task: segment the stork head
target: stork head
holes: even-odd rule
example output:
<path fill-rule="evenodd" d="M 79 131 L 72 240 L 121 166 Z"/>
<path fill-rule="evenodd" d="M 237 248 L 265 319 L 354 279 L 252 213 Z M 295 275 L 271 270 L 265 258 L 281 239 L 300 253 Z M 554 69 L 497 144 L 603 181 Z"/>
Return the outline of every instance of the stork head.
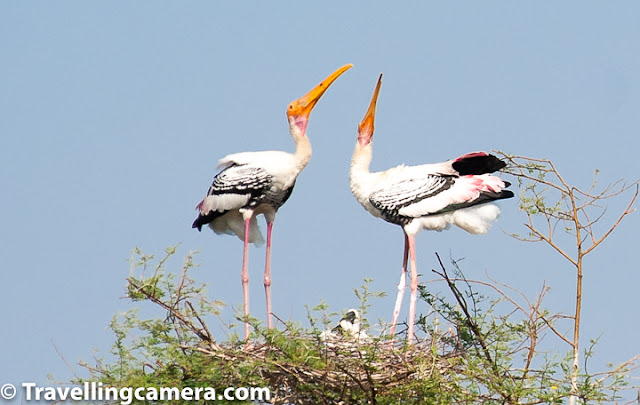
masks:
<path fill-rule="evenodd" d="M 355 309 L 349 309 L 345 314 L 338 324 L 332 331 L 340 335 L 345 336 L 357 337 L 360 332 L 360 317 L 358 311 Z"/>
<path fill-rule="evenodd" d="M 338 69 L 310 91 L 302 97 L 290 103 L 287 108 L 287 114 L 292 134 L 299 134 L 300 136 L 304 136 L 308 122 L 309 116 L 313 108 L 317 102 L 329 87 L 340 75 L 353 66 L 352 64 L 348 64 Z"/>
<path fill-rule="evenodd" d="M 343 318 L 343 319 L 348 321 L 349 323 L 354 324 L 355 324 L 357 320 L 359 323 L 359 314 L 357 310 L 355 309 L 349 309 L 345 314 Z"/>
<path fill-rule="evenodd" d="M 381 86 L 382 74 L 380 74 L 368 109 L 363 119 L 358 126 L 358 138 L 357 138 L 359 146 L 362 148 L 371 143 L 374 131 L 374 122 L 376 106 L 378 96 L 379 92 Z"/>

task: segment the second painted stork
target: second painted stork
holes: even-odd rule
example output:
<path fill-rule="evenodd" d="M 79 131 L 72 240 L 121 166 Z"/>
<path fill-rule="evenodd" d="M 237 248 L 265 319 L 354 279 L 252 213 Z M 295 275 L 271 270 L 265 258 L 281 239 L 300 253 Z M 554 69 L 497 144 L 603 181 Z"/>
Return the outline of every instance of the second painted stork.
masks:
<path fill-rule="evenodd" d="M 271 151 L 247 152 L 232 154 L 220 159 L 218 167 L 222 170 L 216 175 L 204 198 L 197 206 L 198 215 L 192 226 L 200 231 L 203 226 L 208 225 L 217 234 L 236 234 L 244 243 L 242 269 L 241 275 L 243 291 L 243 301 L 245 318 L 249 316 L 248 265 L 248 243 L 260 245 L 265 241 L 257 225 L 256 217 L 263 213 L 267 224 L 267 239 L 264 280 L 267 310 L 267 324 L 271 329 L 271 273 L 270 268 L 272 227 L 278 210 L 290 197 L 298 175 L 308 163 L 312 155 L 311 145 L 306 133 L 310 113 L 317 102 L 333 82 L 353 65 L 349 64 L 338 69 L 305 95 L 289 104 L 286 112 L 289 124 L 289 130 L 296 146 L 295 152 Z M 249 338 L 249 324 L 245 322 L 244 333 L 245 340 Z"/>
<path fill-rule="evenodd" d="M 390 334 L 394 335 L 406 283 L 407 261 L 410 254 L 411 266 L 411 293 L 408 326 L 408 342 L 413 343 L 418 283 L 415 250 L 415 235 L 422 230 L 442 231 L 453 224 L 472 234 L 485 234 L 492 223 L 498 216 L 501 210 L 491 201 L 513 197 L 513 193 L 505 189 L 509 184 L 490 174 L 505 167 L 505 163 L 496 157 L 484 152 L 474 152 L 440 163 L 411 166 L 400 165 L 385 171 L 370 173 L 369 168 L 372 158 L 372 143 L 376 105 L 382 78 L 381 74 L 376 85 L 368 110 L 358 127 L 358 136 L 350 167 L 350 188 L 357 201 L 371 214 L 403 228 L 405 241 L 402 271 L 391 325 Z"/>

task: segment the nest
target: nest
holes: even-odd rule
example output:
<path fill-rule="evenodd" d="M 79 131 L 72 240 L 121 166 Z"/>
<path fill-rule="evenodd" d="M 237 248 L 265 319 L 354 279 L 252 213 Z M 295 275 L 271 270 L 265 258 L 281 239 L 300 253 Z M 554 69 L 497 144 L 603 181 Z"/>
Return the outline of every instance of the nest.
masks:
<path fill-rule="evenodd" d="M 270 404 L 333 404 L 376 403 L 375 398 L 390 393 L 417 380 L 439 378 L 458 367 L 462 363 L 451 360 L 460 357 L 462 353 L 432 356 L 435 341 L 425 340 L 409 346 L 404 346 L 388 341 L 374 341 L 363 343 L 347 338 L 340 338 L 323 341 L 313 336 L 309 336 L 307 341 L 320 356 L 302 361 L 291 361 L 281 348 L 266 343 L 252 344 L 242 347 L 226 347 L 215 344 L 208 347 L 194 348 L 199 352 L 223 362 L 234 365 L 251 364 L 256 368 L 256 374 L 264 381 L 268 381 L 271 395 Z"/>

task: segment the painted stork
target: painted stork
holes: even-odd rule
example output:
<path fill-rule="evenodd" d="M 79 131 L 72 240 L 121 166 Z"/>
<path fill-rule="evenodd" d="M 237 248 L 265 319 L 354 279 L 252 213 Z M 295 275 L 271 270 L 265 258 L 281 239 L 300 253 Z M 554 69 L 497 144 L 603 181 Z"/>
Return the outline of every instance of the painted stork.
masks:
<path fill-rule="evenodd" d="M 242 271 L 241 275 L 243 291 L 244 314 L 248 317 L 249 313 L 248 272 L 248 244 L 253 243 L 257 245 L 264 243 L 263 236 L 257 226 L 256 216 L 263 214 L 267 224 L 267 239 L 264 280 L 267 310 L 267 324 L 271 329 L 271 297 L 270 293 L 271 277 L 270 267 L 272 230 L 277 210 L 287 201 L 291 194 L 297 177 L 308 163 L 312 155 L 311 145 L 306 133 L 310 113 L 317 102 L 333 82 L 353 65 L 349 64 L 338 69 L 305 95 L 289 104 L 286 112 L 289 124 L 289 130 L 296 145 L 295 153 L 276 151 L 244 152 L 228 155 L 220 159 L 218 167 L 222 169 L 215 177 L 204 198 L 196 207 L 199 213 L 192 226 L 200 231 L 206 223 L 217 234 L 234 234 L 244 241 Z M 249 324 L 245 323 L 244 334 L 246 340 L 249 336 Z"/>
<path fill-rule="evenodd" d="M 350 185 L 352 193 L 361 205 L 371 214 L 403 228 L 405 243 L 402 270 L 390 333 L 394 334 L 406 283 L 407 261 L 409 253 L 411 261 L 411 294 L 408 327 L 408 342 L 413 343 L 414 324 L 418 282 L 415 254 L 415 235 L 423 229 L 441 231 L 453 224 L 472 234 L 482 234 L 487 232 L 493 220 L 499 216 L 500 209 L 491 201 L 513 197 L 513 192 L 504 189 L 510 184 L 490 174 L 505 167 L 505 163 L 496 157 L 484 152 L 470 153 L 446 162 L 413 166 L 401 165 L 382 172 L 370 173 L 369 168 L 372 158 L 372 144 L 375 110 L 382 79 L 381 73 L 376 86 L 369 107 L 358 128 L 358 136 L 350 167 Z"/>
<path fill-rule="evenodd" d="M 370 343 L 372 340 L 365 331 L 361 329 L 360 313 L 355 309 L 349 309 L 334 328 L 322 332 L 320 336 L 322 340 L 328 343 L 344 342 L 345 338 L 360 343 Z"/>
<path fill-rule="evenodd" d="M 344 316 L 332 330 L 332 332 L 342 336 L 349 335 L 347 336 L 358 337 L 361 331 L 360 322 L 360 317 L 358 311 L 354 309 L 351 309 L 346 312 Z"/>

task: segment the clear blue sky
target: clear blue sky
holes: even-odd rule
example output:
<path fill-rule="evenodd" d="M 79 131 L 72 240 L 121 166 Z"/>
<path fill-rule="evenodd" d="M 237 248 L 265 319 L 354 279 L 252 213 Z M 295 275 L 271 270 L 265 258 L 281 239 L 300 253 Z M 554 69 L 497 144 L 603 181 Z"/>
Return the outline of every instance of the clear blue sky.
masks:
<path fill-rule="evenodd" d="M 68 362 L 91 361 L 93 346 L 106 353 L 114 337 L 105 328 L 114 314 L 130 307 L 123 297 L 130 250 L 138 246 L 148 253 L 161 253 L 166 246 L 181 243 L 175 268 L 188 250 L 200 250 L 195 278 L 209 282 L 211 297 L 236 307 L 241 303 L 240 269 L 242 244 L 238 239 L 191 230 L 195 205 L 207 190 L 220 156 L 247 150 L 294 150 L 285 117 L 285 107 L 342 64 L 355 66 L 338 79 L 313 110 L 308 132 L 315 152 L 288 203 L 281 209 L 274 230 L 273 273 L 274 310 L 281 318 L 305 321 L 304 305 L 326 300 L 337 311 L 358 305 L 352 291 L 366 277 L 375 278 L 374 287 L 393 296 L 375 303 L 370 319 L 390 318 L 402 251 L 402 230 L 366 214 L 349 192 L 348 171 L 358 123 L 366 110 L 378 73 L 384 73 L 377 118 L 372 170 L 380 170 L 399 164 L 437 162 L 476 150 L 500 149 L 511 153 L 552 159 L 570 182 L 587 187 L 594 169 L 600 169 L 602 183 L 639 177 L 637 152 L 640 148 L 640 4 L 635 2 L 455 3 L 324 2 L 314 5 L 304 2 L 157 2 L 0 2 L 0 111 L 1 313 L 0 382 L 44 381 L 47 372 L 66 380 L 71 375 L 50 344 L 53 339 Z M 574 277 L 572 269 L 546 246 L 520 243 L 501 232 L 522 232 L 524 219 L 514 199 L 501 202 L 503 214 L 488 236 L 471 236 L 456 228 L 444 233 L 420 233 L 417 243 L 419 269 L 427 280 L 436 264 L 433 252 L 464 259 L 463 267 L 468 277 L 483 279 L 485 269 L 494 278 L 533 295 L 545 280 L 552 288 L 546 304 L 552 311 L 572 312 Z M 594 367 L 610 361 L 619 362 L 640 353 L 637 290 L 640 280 L 637 261 L 637 212 L 585 263 L 583 342 L 601 336 Z M 250 249 L 252 313 L 264 319 L 262 276 L 264 249 Z M 621 204 L 612 203 L 604 220 L 611 220 Z M 227 308 L 223 317 L 232 319 L 233 309 Z"/>

